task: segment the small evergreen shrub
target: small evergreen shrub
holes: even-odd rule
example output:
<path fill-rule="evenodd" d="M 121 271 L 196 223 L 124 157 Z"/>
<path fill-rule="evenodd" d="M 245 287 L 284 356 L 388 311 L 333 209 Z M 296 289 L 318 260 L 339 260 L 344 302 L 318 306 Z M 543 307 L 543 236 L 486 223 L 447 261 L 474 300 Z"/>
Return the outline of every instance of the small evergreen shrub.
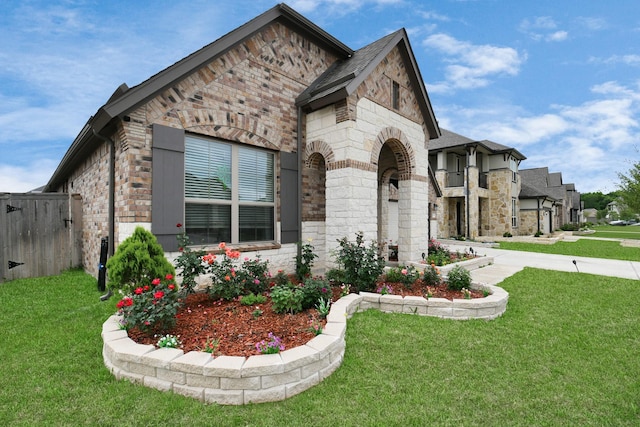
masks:
<path fill-rule="evenodd" d="M 414 266 L 398 266 L 400 267 L 395 267 L 388 270 L 385 275 L 386 282 L 397 283 L 401 283 L 406 286 L 410 286 L 419 278 L 419 274 Z"/>
<path fill-rule="evenodd" d="M 471 284 L 471 275 L 469 271 L 460 265 L 456 265 L 449 273 L 447 277 L 447 284 L 449 289 L 461 291 L 464 288 L 469 288 Z"/>
<path fill-rule="evenodd" d="M 126 294 L 132 293 L 134 289 L 145 285 L 149 285 L 153 279 L 170 275 L 175 275 L 175 269 L 165 256 L 163 249 L 153 234 L 141 227 L 136 227 L 132 235 L 124 240 L 117 248 L 113 256 L 107 261 L 108 283 L 109 288 L 113 290 L 119 290 Z"/>
<path fill-rule="evenodd" d="M 300 242 L 298 243 L 299 249 L 299 255 L 295 256 L 296 272 L 296 276 L 299 280 L 303 280 L 306 278 L 311 276 L 311 272 L 315 258 L 318 258 L 318 255 L 314 253 L 314 248 L 309 241 L 303 244 Z"/>
<path fill-rule="evenodd" d="M 192 250 L 190 247 L 191 241 L 182 228 L 182 224 L 178 223 L 177 226 L 180 230 L 177 236 L 179 255 L 175 260 L 175 266 L 179 271 L 178 273 L 182 278 L 181 290 L 187 295 L 193 293 L 197 284 L 196 279 L 205 272 L 205 266 L 202 261 L 202 257 L 206 252 L 203 250 Z"/>

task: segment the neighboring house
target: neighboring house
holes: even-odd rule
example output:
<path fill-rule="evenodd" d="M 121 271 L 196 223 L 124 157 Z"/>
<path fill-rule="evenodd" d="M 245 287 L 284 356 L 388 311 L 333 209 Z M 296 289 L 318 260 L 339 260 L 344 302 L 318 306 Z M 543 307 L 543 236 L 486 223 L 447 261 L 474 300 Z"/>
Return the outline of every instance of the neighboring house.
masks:
<path fill-rule="evenodd" d="M 618 201 L 613 201 L 609 203 L 608 203 L 606 207 L 606 219 L 611 220 L 617 220 L 620 218 L 620 214 L 621 210 Z"/>
<path fill-rule="evenodd" d="M 523 189 L 520 196 L 521 202 L 521 211 L 528 212 L 524 217 L 521 213 L 522 225 L 522 235 L 535 234 L 538 230 L 544 233 L 550 233 L 566 224 L 580 222 L 581 210 L 580 193 L 576 191 L 574 184 L 562 184 L 562 174 L 558 172 L 550 173 L 547 167 L 522 169 L 520 173 L 523 184 Z M 531 212 L 536 212 L 534 216 Z"/>
<path fill-rule="evenodd" d="M 583 222 L 589 222 L 595 224 L 599 223 L 598 222 L 598 213 L 597 209 L 593 208 L 587 208 L 582 211 L 583 216 L 584 220 Z"/>
<path fill-rule="evenodd" d="M 109 235 L 112 250 L 140 225 L 154 232 L 170 258 L 176 255 L 177 224 L 182 224 L 194 243 L 214 250 L 220 241 L 250 254 L 257 252 L 275 268 L 292 268 L 298 242 L 310 239 L 320 257 L 315 266 L 323 266 L 343 236 L 353 241 L 357 232 L 363 231 L 365 239 L 384 243 L 397 238 L 399 261 L 417 260 L 428 248 L 430 204 L 428 197 L 430 178 L 427 161 L 429 141 L 441 135 L 406 33 L 403 28 L 355 51 L 282 3 L 132 88 L 122 84 L 81 130 L 46 186 L 46 191 L 71 193 L 83 199 L 83 263 L 88 272 L 96 274 L 101 238 Z M 397 190 L 397 221 L 389 221 L 391 183 Z"/>
<path fill-rule="evenodd" d="M 520 183 L 518 176 L 519 163 L 526 158 L 517 150 L 488 140 L 476 141 L 442 128 L 442 136 L 431 142 L 429 153 L 429 165 L 435 172 L 436 179 L 442 191 L 442 198 L 438 203 L 441 207 L 438 213 L 438 237 L 462 236 L 473 239 L 479 236 L 487 236 L 502 235 L 507 232 L 517 235 L 518 222 Z"/>

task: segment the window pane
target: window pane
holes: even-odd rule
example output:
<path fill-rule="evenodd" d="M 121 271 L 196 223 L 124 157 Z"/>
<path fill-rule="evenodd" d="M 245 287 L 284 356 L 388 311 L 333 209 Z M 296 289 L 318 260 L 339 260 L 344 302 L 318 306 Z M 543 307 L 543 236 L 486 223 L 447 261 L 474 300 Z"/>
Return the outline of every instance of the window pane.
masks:
<path fill-rule="evenodd" d="M 238 151 L 239 160 L 238 183 L 238 195 L 240 201 L 267 202 L 274 202 L 274 158 L 273 154 L 263 151 L 241 147 Z"/>
<path fill-rule="evenodd" d="M 274 240 L 274 207 L 252 206 L 239 206 L 239 238 L 240 242 Z"/>
<path fill-rule="evenodd" d="M 220 200 L 231 200 L 231 145 L 187 137 L 185 147 L 185 197 L 190 198 L 202 198 Z"/>
<path fill-rule="evenodd" d="M 185 231 L 193 244 L 207 244 L 231 241 L 231 205 L 195 204 L 187 203 L 185 207 Z"/>

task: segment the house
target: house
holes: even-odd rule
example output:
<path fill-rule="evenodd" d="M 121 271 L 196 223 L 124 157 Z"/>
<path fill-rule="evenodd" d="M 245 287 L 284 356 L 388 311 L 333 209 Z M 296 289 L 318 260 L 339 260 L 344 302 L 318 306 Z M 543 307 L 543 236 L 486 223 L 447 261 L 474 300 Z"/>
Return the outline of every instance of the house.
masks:
<path fill-rule="evenodd" d="M 539 231 L 543 233 L 550 233 L 566 224 L 575 223 L 580 223 L 581 211 L 580 193 L 576 191 L 574 184 L 562 184 L 562 174 L 558 172 L 550 173 L 547 167 L 539 167 L 541 168 L 523 169 L 519 171 L 522 178 L 521 209 L 522 235 L 533 234 Z"/>
<path fill-rule="evenodd" d="M 441 128 L 442 133 L 441 137 L 431 142 L 429 153 L 429 162 L 443 195 L 437 204 L 441 207 L 437 234 L 441 237 L 463 236 L 474 239 L 480 236 L 493 236 L 508 233 L 517 234 L 518 223 L 520 181 L 517 174 L 520 162 L 526 158 L 518 150 L 487 140 L 477 141 Z"/>
<path fill-rule="evenodd" d="M 109 236 L 110 252 L 140 225 L 154 233 L 170 257 L 176 255 L 177 224 L 181 224 L 193 242 L 201 247 L 215 249 L 220 241 L 249 254 L 257 252 L 275 268 L 292 268 L 298 242 L 311 239 L 319 259 L 315 265 L 323 267 L 343 236 L 353 240 L 359 231 L 366 239 L 386 243 L 391 235 L 397 238 L 399 261 L 416 260 L 428 249 L 430 204 L 428 197 L 430 176 L 426 160 L 430 141 L 441 135 L 405 29 L 400 29 L 358 50 L 351 49 L 285 4 L 279 4 L 238 28 L 133 87 L 122 84 L 81 129 L 46 186 L 47 192 L 66 192 L 82 199 L 83 264 L 89 273 L 96 273 L 101 238 Z M 396 223 L 389 219 L 390 186 L 396 187 L 397 209 Z"/>

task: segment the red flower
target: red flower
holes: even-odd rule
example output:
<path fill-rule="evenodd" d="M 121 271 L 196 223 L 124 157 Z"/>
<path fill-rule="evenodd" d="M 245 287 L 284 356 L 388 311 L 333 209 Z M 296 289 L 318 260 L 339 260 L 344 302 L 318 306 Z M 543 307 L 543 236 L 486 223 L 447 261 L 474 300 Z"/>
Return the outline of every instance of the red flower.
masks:
<path fill-rule="evenodd" d="M 179 252 L 183 252 L 184 248 L 180 247 L 179 246 L 179 250 L 178 248 Z"/>
<path fill-rule="evenodd" d="M 158 291 L 154 293 L 154 298 L 159 299 L 160 299 L 164 296 L 164 292 L 162 291 Z"/>
<path fill-rule="evenodd" d="M 144 291 L 149 291 L 150 289 L 151 288 L 147 285 L 146 284 L 143 288 Z"/>
<path fill-rule="evenodd" d="M 169 284 L 168 287 L 168 289 L 173 290 L 175 289 L 175 285 L 173 284 Z"/>
<path fill-rule="evenodd" d="M 182 224 L 181 223 L 177 223 L 176 227 L 179 228 L 183 227 L 182 226 Z"/>
<path fill-rule="evenodd" d="M 160 284 L 161 282 L 159 278 L 155 278 L 157 279 L 153 279 L 152 284 L 152 285 L 156 286 Z"/>
<path fill-rule="evenodd" d="M 169 274 L 168 273 L 165 277 L 166 280 L 171 280 L 173 279 L 173 275 Z"/>
<path fill-rule="evenodd" d="M 117 303 L 117 307 L 118 309 L 129 306 L 133 305 L 133 300 L 129 297 L 125 297 Z"/>
<path fill-rule="evenodd" d="M 135 292 L 136 295 L 138 295 L 142 294 L 143 290 L 141 287 L 137 287 L 139 288 L 136 288 L 134 292 Z"/>
<path fill-rule="evenodd" d="M 123 308 L 124 306 L 124 300 L 121 300 L 118 302 L 116 307 L 119 309 Z"/>

